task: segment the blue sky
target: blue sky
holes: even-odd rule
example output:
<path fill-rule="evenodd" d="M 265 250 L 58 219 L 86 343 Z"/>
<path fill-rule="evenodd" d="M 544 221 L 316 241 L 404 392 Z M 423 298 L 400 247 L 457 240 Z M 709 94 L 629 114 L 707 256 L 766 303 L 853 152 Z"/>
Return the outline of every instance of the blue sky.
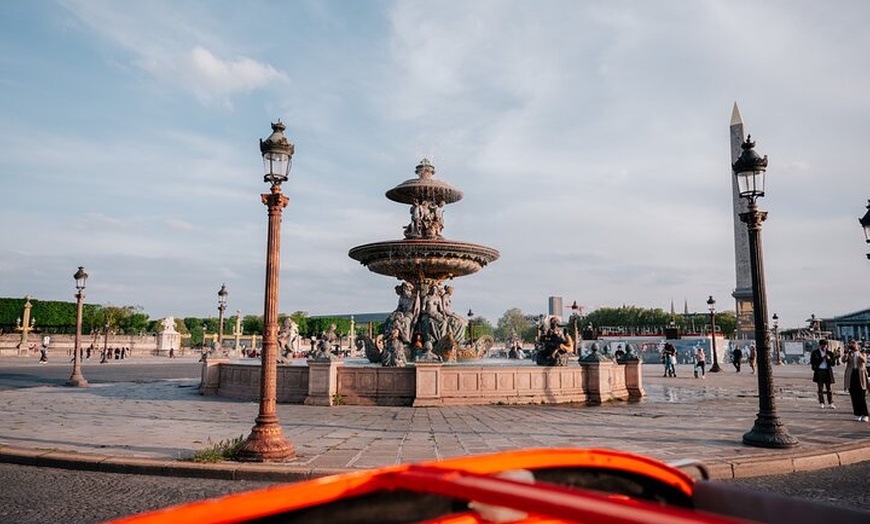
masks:
<path fill-rule="evenodd" d="M 386 199 L 383 192 L 410 177 L 422 156 L 431 157 L 440 178 L 464 190 L 465 199 L 445 209 L 445 237 L 495 247 L 502 257 L 479 274 L 454 281 L 456 310 L 472 309 L 494 322 L 509 307 L 544 313 L 550 294 L 591 307 L 629 305 L 702 310 L 709 294 L 726 310 L 735 282 L 728 125 L 735 100 L 760 152 L 770 156 L 763 236 L 769 308 L 786 328 L 801 325 L 809 315 L 832 316 L 868 307 L 868 251 L 857 221 L 869 199 L 870 131 L 869 4 L 862 1 L 511 1 L 147 1 L 64 0 L 0 3 L 0 224 L 0 296 L 72 301 L 76 267 L 88 270 L 87 302 L 140 306 L 152 316 L 216 316 L 217 290 L 226 282 L 230 312 L 263 313 L 266 212 L 258 140 L 270 134 L 269 122 L 281 118 L 296 149 L 283 225 L 280 311 L 318 314 L 393 310 L 395 281 L 369 272 L 346 255 L 353 245 L 401 238 L 409 209 Z"/>

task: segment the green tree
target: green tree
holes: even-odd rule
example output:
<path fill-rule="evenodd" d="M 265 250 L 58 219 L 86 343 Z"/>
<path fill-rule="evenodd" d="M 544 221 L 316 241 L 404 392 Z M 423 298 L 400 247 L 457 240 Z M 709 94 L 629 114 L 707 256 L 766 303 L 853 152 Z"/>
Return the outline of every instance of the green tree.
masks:
<path fill-rule="evenodd" d="M 494 336 L 495 329 L 489 320 L 481 316 L 475 316 L 470 321 L 466 335 L 470 337 L 471 336 L 470 329 L 473 328 L 473 338 L 476 340 L 483 336 Z"/>
<path fill-rule="evenodd" d="M 515 333 L 525 341 L 529 341 L 528 336 L 531 327 L 532 341 L 534 337 L 534 327 L 527 316 L 523 314 L 519 308 L 510 308 L 500 317 L 494 330 L 494 338 L 500 341 L 508 341 L 512 333 Z"/>
<path fill-rule="evenodd" d="M 262 316 L 254 315 L 244 315 L 242 322 L 243 333 L 250 335 L 258 335 L 262 336 L 264 329 L 264 322 Z"/>

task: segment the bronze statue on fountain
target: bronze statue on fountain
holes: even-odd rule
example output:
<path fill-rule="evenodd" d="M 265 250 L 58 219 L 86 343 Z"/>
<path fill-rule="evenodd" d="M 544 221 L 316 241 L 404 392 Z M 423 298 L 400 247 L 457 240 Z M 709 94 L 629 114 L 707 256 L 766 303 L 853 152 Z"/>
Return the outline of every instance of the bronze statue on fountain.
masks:
<path fill-rule="evenodd" d="M 497 250 L 476 244 L 448 240 L 443 237 L 445 207 L 462 199 L 462 192 L 448 183 L 434 178 L 435 168 L 426 158 L 416 166 L 416 176 L 386 192 L 387 199 L 410 205 L 411 222 L 403 227 L 403 239 L 361 245 L 350 250 L 349 256 L 377 273 L 398 278 L 403 282 L 395 288 L 399 304 L 386 320 L 382 334 L 374 339 L 360 337 L 358 344 L 364 348 L 368 359 L 386 366 L 400 366 L 424 354 L 429 361 L 433 354 L 444 361 L 467 358 L 479 358 L 492 346 L 492 338 L 484 336 L 472 343 L 465 338 L 467 321 L 452 309 L 453 286 L 443 285 L 446 280 L 473 274 L 500 256 Z"/>
<path fill-rule="evenodd" d="M 535 361 L 537 365 L 546 366 L 567 366 L 569 355 L 574 354 L 574 343 L 573 339 L 560 325 L 560 318 L 557 316 L 550 316 L 542 321 L 538 329 L 538 335 L 536 345 Z"/>

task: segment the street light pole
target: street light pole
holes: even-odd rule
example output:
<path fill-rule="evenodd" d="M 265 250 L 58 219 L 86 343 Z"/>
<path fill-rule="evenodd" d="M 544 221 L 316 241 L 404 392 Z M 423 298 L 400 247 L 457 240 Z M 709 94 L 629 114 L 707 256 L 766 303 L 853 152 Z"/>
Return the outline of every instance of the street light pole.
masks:
<path fill-rule="evenodd" d="M 743 150 L 740 156 L 732 166 L 733 171 L 737 179 L 740 196 L 748 200 L 748 210 L 740 215 L 741 221 L 747 224 L 749 240 L 750 262 L 752 281 L 754 324 L 758 363 L 758 385 L 759 411 L 752 429 L 743 435 L 743 444 L 768 448 L 789 448 L 797 445 L 800 441 L 789 434 L 783 422 L 779 419 L 776 409 L 770 353 L 770 333 L 767 326 L 767 305 L 760 231 L 762 223 L 766 218 L 767 212 L 759 211 L 756 198 L 764 196 L 764 181 L 768 160 L 767 156 L 761 157 L 754 150 L 755 143 L 751 141 L 751 134 L 741 146 Z"/>
<path fill-rule="evenodd" d="M 474 342 L 473 323 L 472 318 L 473 320 L 473 312 L 470 308 L 467 314 L 469 320 L 468 321 L 469 330 L 470 346 L 474 346 Z"/>
<path fill-rule="evenodd" d="M 781 365 L 783 364 L 779 339 L 778 336 L 778 316 L 775 312 L 772 316 L 773 344 L 772 346 L 777 356 L 777 365 Z"/>
<path fill-rule="evenodd" d="M 711 347 L 713 363 L 709 371 L 716 373 L 722 371 L 718 361 L 718 357 L 716 345 L 716 340 L 715 307 L 716 301 L 710 295 L 707 302 L 710 313 L 711 325 Z"/>
<path fill-rule="evenodd" d="M 573 312 L 574 343 L 574 351 L 577 352 L 577 348 L 579 347 L 579 343 L 577 323 L 577 319 L 579 315 L 582 308 L 578 305 L 575 299 L 570 307 Z"/>
<path fill-rule="evenodd" d="M 73 368 L 72 373 L 65 385 L 75 387 L 88 387 L 89 385 L 82 373 L 81 366 L 81 347 L 82 313 L 84 292 L 86 281 L 88 277 L 82 266 L 79 266 L 77 271 L 73 276 L 76 282 L 76 286 L 77 292 L 75 296 L 77 300 L 76 321 L 76 331 L 74 341 Z"/>
<path fill-rule="evenodd" d="M 867 211 L 863 217 L 859 219 L 859 223 L 860 223 L 863 229 L 865 237 L 866 242 L 870 245 L 870 199 L 868 199 Z M 870 259 L 870 253 L 867 253 L 867 258 Z"/>
<path fill-rule="evenodd" d="M 219 301 L 218 310 L 219 308 L 219 325 L 218 342 L 222 349 L 223 338 L 224 328 L 224 313 L 226 309 L 227 305 L 227 300 L 228 292 L 224 283 L 222 285 L 218 293 Z"/>
<path fill-rule="evenodd" d="M 283 209 L 289 204 L 289 199 L 281 193 L 281 183 L 288 180 L 294 147 L 284 135 L 285 125 L 280 121 L 271 125 L 273 133 L 266 139 L 259 142 L 265 169 L 264 182 L 270 183 L 270 192 L 261 195 L 261 199 L 268 209 L 268 228 L 267 239 L 263 347 L 261 357 L 261 370 L 259 412 L 251 432 L 239 453 L 239 460 L 259 462 L 281 461 L 295 457 L 294 445 L 284 437 L 276 414 L 278 341 L 277 330 L 280 254 L 280 228 Z"/>
<path fill-rule="evenodd" d="M 105 363 L 108 359 L 108 345 L 109 325 L 109 321 L 107 320 L 104 327 L 104 346 L 101 359 L 101 363 Z"/>

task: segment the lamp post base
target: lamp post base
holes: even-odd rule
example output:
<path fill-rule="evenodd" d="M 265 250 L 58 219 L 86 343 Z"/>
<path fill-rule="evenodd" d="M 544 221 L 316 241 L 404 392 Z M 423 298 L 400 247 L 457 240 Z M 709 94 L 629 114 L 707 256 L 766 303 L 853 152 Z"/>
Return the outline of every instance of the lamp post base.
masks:
<path fill-rule="evenodd" d="M 722 372 L 722 370 L 718 363 L 714 363 L 708 371 L 713 373 L 717 373 Z"/>
<path fill-rule="evenodd" d="M 77 375 L 73 374 L 68 380 L 65 384 L 65 386 L 74 387 L 89 387 L 89 384 L 85 378 L 81 374 Z"/>
<path fill-rule="evenodd" d="M 281 426 L 276 422 L 262 423 L 258 420 L 251 433 L 237 455 L 237 460 L 245 462 L 278 462 L 294 458 L 296 456 L 293 444 L 283 436 Z"/>
<path fill-rule="evenodd" d="M 789 435 L 785 427 L 779 419 L 775 416 L 759 413 L 751 430 L 743 435 L 743 444 L 756 447 L 773 448 L 788 448 L 793 447 L 799 444 L 799 440 L 793 436 Z"/>

